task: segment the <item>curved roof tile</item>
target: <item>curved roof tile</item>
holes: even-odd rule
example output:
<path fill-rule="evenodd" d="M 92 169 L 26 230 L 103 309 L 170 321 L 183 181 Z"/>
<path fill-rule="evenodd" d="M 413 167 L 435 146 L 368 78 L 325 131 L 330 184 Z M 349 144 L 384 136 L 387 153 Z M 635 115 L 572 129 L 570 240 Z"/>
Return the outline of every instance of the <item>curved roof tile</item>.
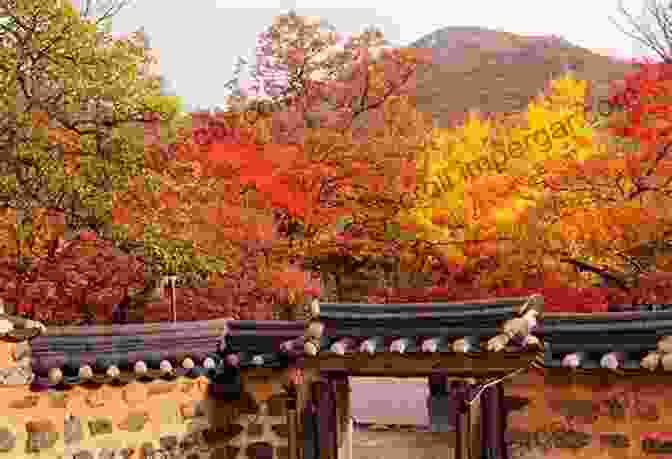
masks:
<path fill-rule="evenodd" d="M 537 295 L 525 297 L 486 299 L 468 302 L 399 304 L 321 303 L 316 314 L 312 318 L 312 323 L 320 323 L 320 332 L 306 330 L 306 351 L 310 354 L 316 351 L 320 353 L 387 352 L 465 352 L 522 350 L 532 341 L 525 339 L 536 325 L 536 316 L 543 310 L 543 298 Z"/>
<path fill-rule="evenodd" d="M 562 313 L 546 314 L 538 333 L 545 342 L 544 366 L 548 368 L 566 368 L 576 370 L 593 370 L 601 368 L 615 370 L 653 370 L 660 368 L 672 370 L 672 355 L 668 359 L 663 358 L 672 350 L 668 336 L 672 336 L 672 311 L 631 311 L 627 312 L 611 312 L 594 314 Z"/>
<path fill-rule="evenodd" d="M 227 319 L 207 321 L 99 326 L 74 326 L 50 328 L 45 334 L 34 339 L 31 344 L 33 369 L 35 389 L 89 382 L 100 383 L 128 382 L 134 379 L 170 378 L 181 375 L 195 377 L 202 375 L 212 376 L 222 363 L 222 358 L 218 353 L 219 345 L 226 331 Z"/>

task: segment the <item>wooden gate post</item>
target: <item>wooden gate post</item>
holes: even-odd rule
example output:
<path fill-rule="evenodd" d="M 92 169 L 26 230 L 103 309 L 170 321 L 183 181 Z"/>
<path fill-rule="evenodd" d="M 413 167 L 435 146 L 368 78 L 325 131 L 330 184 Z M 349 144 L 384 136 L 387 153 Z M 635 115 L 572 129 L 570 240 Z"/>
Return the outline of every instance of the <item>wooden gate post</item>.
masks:
<path fill-rule="evenodd" d="M 316 399 L 317 409 L 318 433 L 319 459 L 337 459 L 338 450 L 337 435 L 337 423 L 335 405 L 335 394 L 332 379 L 327 375 L 324 380 L 316 381 L 313 387 L 315 388 L 314 395 Z"/>
<path fill-rule="evenodd" d="M 353 425 L 352 421 L 351 404 L 351 390 L 349 378 L 347 374 L 340 374 L 336 380 L 336 402 L 338 442 L 338 459 L 352 459 L 352 429 Z"/>
<path fill-rule="evenodd" d="M 288 433 L 288 439 L 289 459 L 299 459 L 298 442 L 298 427 L 297 404 L 296 394 L 292 394 L 287 401 L 287 411 Z"/>
<path fill-rule="evenodd" d="M 481 411 L 480 396 L 470 407 L 470 419 L 471 423 L 470 428 L 471 432 L 470 439 L 471 445 L 470 454 L 476 459 L 480 459 L 481 455 L 481 415 Z"/>
<path fill-rule="evenodd" d="M 472 459 L 470 456 L 470 439 L 471 417 L 471 411 L 464 400 L 460 400 L 458 409 L 456 427 L 456 433 L 455 452 L 454 459 Z"/>
<path fill-rule="evenodd" d="M 465 380 L 461 380 L 460 387 L 455 395 L 457 396 L 457 410 L 455 450 L 455 459 L 480 459 L 480 453 L 481 449 L 480 444 L 480 402 L 477 398 L 472 404 L 468 403 L 471 397 L 475 396 L 473 389 L 477 382 L 474 378 L 468 378 Z"/>

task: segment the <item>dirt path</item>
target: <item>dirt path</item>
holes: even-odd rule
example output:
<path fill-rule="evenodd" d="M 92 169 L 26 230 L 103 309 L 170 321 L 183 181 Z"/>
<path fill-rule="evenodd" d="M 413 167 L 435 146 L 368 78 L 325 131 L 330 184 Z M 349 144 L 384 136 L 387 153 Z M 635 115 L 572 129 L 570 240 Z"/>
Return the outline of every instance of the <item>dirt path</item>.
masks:
<path fill-rule="evenodd" d="M 453 459 L 454 433 L 407 432 L 396 430 L 394 431 L 354 431 L 353 436 L 353 459 Z"/>

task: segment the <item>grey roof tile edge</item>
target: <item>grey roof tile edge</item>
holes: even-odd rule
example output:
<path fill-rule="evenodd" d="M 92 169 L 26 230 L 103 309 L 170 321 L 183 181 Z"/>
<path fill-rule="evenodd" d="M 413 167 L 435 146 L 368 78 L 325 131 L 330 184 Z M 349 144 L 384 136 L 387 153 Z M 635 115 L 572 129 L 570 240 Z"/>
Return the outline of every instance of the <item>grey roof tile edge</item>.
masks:
<path fill-rule="evenodd" d="M 269 320 L 257 321 L 243 320 L 239 321 L 235 320 L 229 322 L 226 335 L 223 340 L 224 345 L 219 352 L 224 355 L 226 365 L 238 366 L 242 368 L 253 367 L 282 367 L 299 361 L 303 356 L 303 337 L 307 322 L 303 321 L 279 321 Z"/>
<path fill-rule="evenodd" d="M 432 313 L 438 314 L 482 312 L 492 309 L 504 309 L 509 308 L 516 313 L 521 314 L 531 307 L 543 313 L 543 297 L 537 294 L 528 296 L 516 297 L 488 298 L 484 299 L 453 302 L 409 303 L 383 303 L 379 304 L 363 303 L 333 303 L 329 302 L 319 303 L 319 310 L 313 317 L 331 318 L 329 317 L 339 318 L 347 314 L 355 314 L 363 317 L 370 316 L 374 318 L 386 314 L 410 314 L 417 312 L 430 315 Z"/>
<path fill-rule="evenodd" d="M 654 324 L 664 320 L 672 320 L 672 310 L 662 310 L 660 311 L 635 311 L 613 312 L 583 313 L 548 313 L 544 314 L 544 323 L 550 326 L 555 326 L 559 327 L 588 324 L 593 325 L 598 325 L 605 324 L 613 328 L 621 324 L 637 321 Z"/>

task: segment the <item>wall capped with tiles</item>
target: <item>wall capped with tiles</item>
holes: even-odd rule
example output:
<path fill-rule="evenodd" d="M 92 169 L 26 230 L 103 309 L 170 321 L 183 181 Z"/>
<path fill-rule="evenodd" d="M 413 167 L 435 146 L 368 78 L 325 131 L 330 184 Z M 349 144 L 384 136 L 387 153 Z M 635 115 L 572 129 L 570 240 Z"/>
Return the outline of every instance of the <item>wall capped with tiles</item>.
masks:
<path fill-rule="evenodd" d="M 289 457 L 287 446 L 288 431 L 285 396 L 282 387 L 284 373 L 278 370 L 277 375 L 256 378 L 252 375 L 243 374 L 243 384 L 249 391 L 237 402 L 225 402 L 208 397 L 208 380 L 203 377 L 192 379 L 156 380 L 148 383 L 132 382 L 124 386 L 76 386 L 63 391 L 31 392 L 27 384 L 0 384 L 0 454 L 13 459 L 29 458 L 126 459 L 162 459 L 175 458 L 198 459 L 284 459 Z M 17 364 L 12 354 L 17 346 L 1 342 L 5 360 L 1 362 L 5 367 Z"/>
<path fill-rule="evenodd" d="M 505 384 L 505 395 L 514 399 L 527 401 L 509 412 L 507 436 L 510 442 L 512 458 L 545 458 L 572 459 L 585 458 L 598 459 L 602 458 L 667 457 L 662 455 L 672 453 L 672 428 L 672 389 L 670 376 L 657 374 L 638 378 L 575 377 L 564 376 L 564 384 L 559 377 L 554 379 L 541 373 L 533 372 Z"/>

